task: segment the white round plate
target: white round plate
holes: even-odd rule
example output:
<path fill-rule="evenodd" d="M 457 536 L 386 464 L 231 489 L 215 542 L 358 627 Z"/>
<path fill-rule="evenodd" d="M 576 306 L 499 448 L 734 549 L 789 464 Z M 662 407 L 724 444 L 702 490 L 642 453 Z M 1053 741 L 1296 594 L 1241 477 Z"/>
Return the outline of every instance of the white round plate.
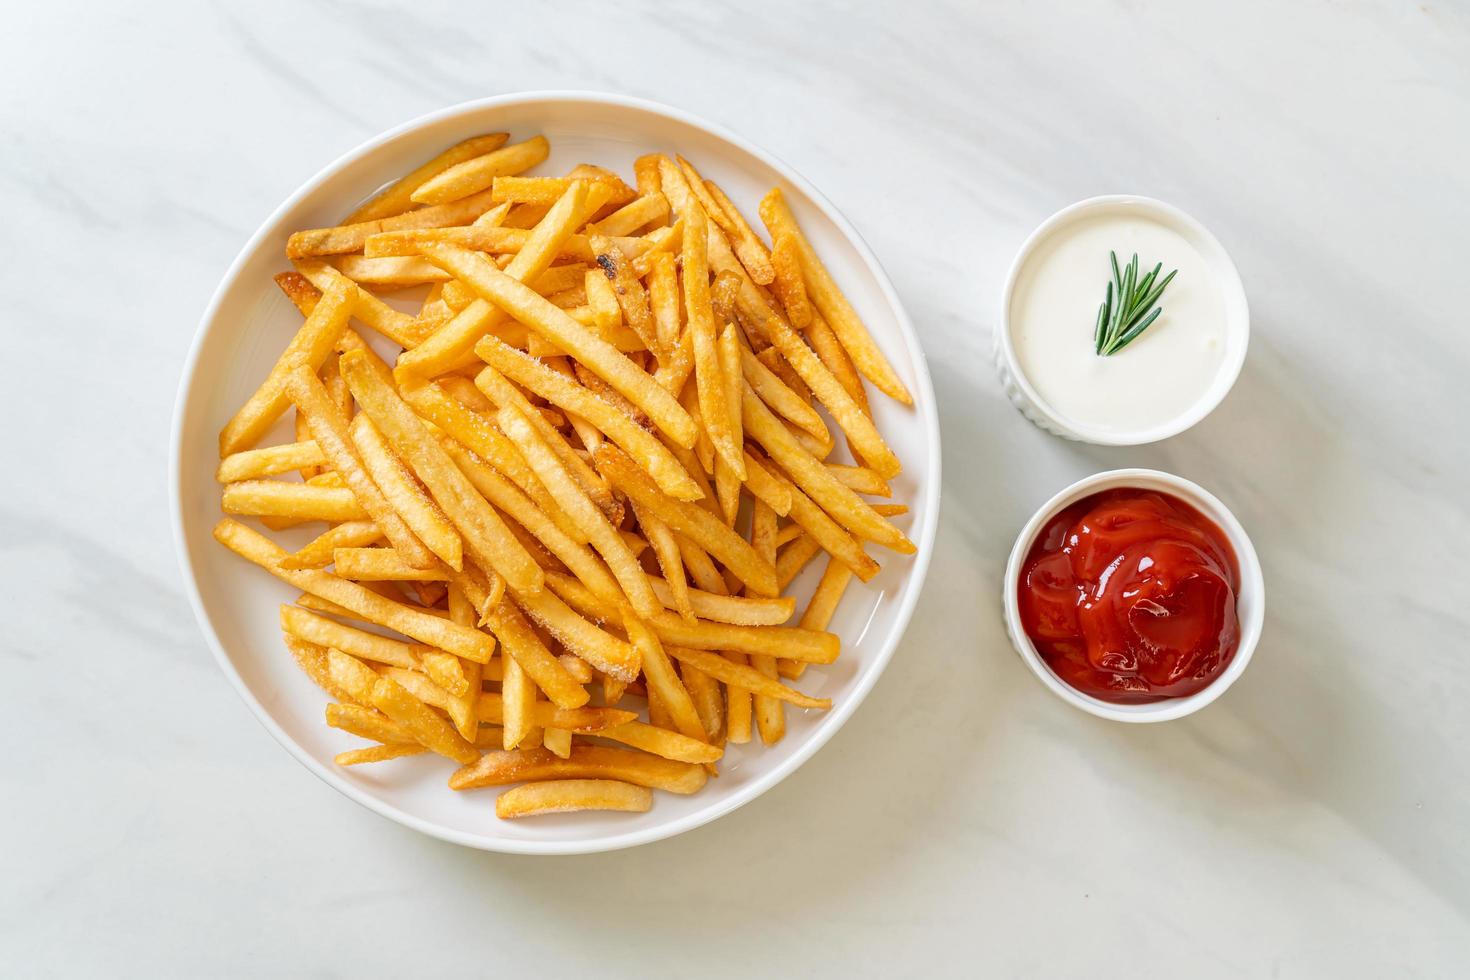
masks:
<path fill-rule="evenodd" d="M 939 431 L 932 385 L 915 331 L 874 255 L 832 205 L 788 166 L 727 131 L 670 108 L 628 98 L 588 93 L 528 93 L 468 103 L 429 115 L 366 142 L 315 175 L 265 222 L 231 265 L 205 313 L 185 367 L 175 411 L 170 475 L 177 544 L 191 602 L 222 668 L 267 729 L 304 765 L 338 790 L 376 812 L 441 839 L 488 850 L 527 853 L 580 853 L 616 849 L 656 840 L 700 826 L 755 798 L 795 770 L 841 727 L 876 682 L 910 618 L 924 578 L 936 531 L 940 483 Z M 892 496 L 912 509 L 899 523 L 920 549 L 915 557 L 877 553 L 884 570 L 869 584 L 853 582 L 831 626 L 843 639 L 843 652 L 836 664 L 807 671 L 797 686 L 835 701 L 830 712 L 788 710 L 788 733 L 776 747 L 730 746 L 718 777 L 691 797 L 657 793 L 654 807 L 646 814 L 582 813 L 503 822 L 494 815 L 495 789 L 453 792 L 445 784 L 454 764 L 429 755 L 344 770 L 332 764 L 334 754 L 364 743 L 323 723 L 324 694 L 298 670 L 281 644 L 277 609 L 298 593 L 215 544 L 210 531 L 221 516 L 215 472 L 218 430 L 264 377 L 301 322 L 300 316 L 274 285 L 271 275 L 289 268 L 283 249 L 290 231 L 332 225 L 378 187 L 470 135 L 502 130 L 519 140 L 541 132 L 552 141 L 552 158 L 535 172 L 556 175 L 583 161 L 611 167 L 630 180 L 634 158 L 652 150 L 681 153 L 722 186 L 752 220 L 759 197 L 779 185 L 804 229 L 917 401 L 910 410 L 874 393 L 873 408 L 878 426 L 905 464 Z M 800 602 L 809 594 L 822 563 L 816 562 L 792 588 Z M 310 537 L 311 530 L 275 535 L 290 548 Z M 283 422 L 279 442 L 291 439 Z"/>

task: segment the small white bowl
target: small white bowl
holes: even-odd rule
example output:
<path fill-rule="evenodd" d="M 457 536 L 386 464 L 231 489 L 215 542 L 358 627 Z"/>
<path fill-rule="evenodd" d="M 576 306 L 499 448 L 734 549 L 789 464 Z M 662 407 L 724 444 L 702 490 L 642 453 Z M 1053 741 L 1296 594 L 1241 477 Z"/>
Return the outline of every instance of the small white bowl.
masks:
<path fill-rule="evenodd" d="M 1236 268 L 1223 246 L 1202 224 L 1184 212 L 1162 201 L 1135 195 L 1105 195 L 1082 200 L 1053 214 L 1026 239 L 1009 268 L 993 344 L 993 357 L 1004 390 L 1011 402 L 1026 418 L 1047 432 L 1072 440 L 1102 445 L 1138 445 L 1159 441 L 1181 433 L 1207 416 L 1227 396 L 1243 365 L 1249 338 L 1249 310 L 1244 288 Z M 1133 211 L 1170 229 L 1188 241 L 1212 271 L 1226 303 L 1226 355 L 1211 385 L 1187 411 L 1164 423 L 1148 428 L 1122 432 L 1091 425 L 1082 420 L 1065 417 L 1048 405 L 1023 372 L 1013 342 L 1010 318 L 1013 293 L 1021 271 L 1041 243 L 1062 227 L 1106 212 Z"/>
<path fill-rule="evenodd" d="M 1194 713 L 1214 701 L 1242 675 L 1251 659 L 1263 629 L 1265 602 L 1264 581 L 1260 561 L 1248 535 L 1233 514 L 1217 498 L 1193 482 L 1165 472 L 1146 469 L 1120 469 L 1099 473 L 1072 484 L 1045 503 L 1022 529 L 1012 549 L 1005 574 L 1003 602 L 1008 636 L 1022 659 L 1047 688 L 1069 704 L 1098 717 L 1131 723 L 1166 722 Z M 1116 704 L 1087 695 L 1068 684 L 1045 663 L 1022 626 L 1019 609 L 1018 590 L 1021 567 L 1038 533 L 1057 513 L 1086 496 L 1119 487 L 1159 491 L 1180 498 L 1216 523 L 1224 532 L 1234 550 L 1240 573 L 1240 588 L 1236 598 L 1241 636 L 1236 654 L 1222 673 L 1209 686 L 1192 695 L 1142 704 Z"/>

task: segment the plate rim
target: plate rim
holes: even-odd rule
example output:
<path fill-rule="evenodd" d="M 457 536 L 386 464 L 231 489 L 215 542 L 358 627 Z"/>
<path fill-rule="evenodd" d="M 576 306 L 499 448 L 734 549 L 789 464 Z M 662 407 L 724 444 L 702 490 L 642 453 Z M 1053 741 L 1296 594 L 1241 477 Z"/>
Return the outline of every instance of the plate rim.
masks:
<path fill-rule="evenodd" d="M 614 851 L 666 839 L 706 825 L 756 799 L 797 771 L 851 719 L 886 669 L 907 629 L 926 581 L 939 521 L 942 460 L 937 404 L 926 355 L 913 324 L 888 275 L 867 242 L 830 200 L 789 164 L 728 129 L 676 107 L 641 98 L 605 92 L 573 90 L 532 90 L 464 101 L 415 117 L 365 140 L 319 169 L 268 215 L 246 241 L 223 274 L 197 324 L 182 370 L 171 419 L 168 472 L 170 517 L 176 553 L 189 604 L 220 669 L 257 720 L 293 758 L 330 787 L 374 813 L 435 838 L 474 849 L 500 853 L 570 855 Z M 916 538 L 917 551 L 892 628 L 852 691 L 832 710 L 837 722 L 814 734 L 785 760 L 710 806 L 670 821 L 609 836 L 570 840 L 492 839 L 443 826 L 394 806 L 348 781 L 312 756 L 274 720 L 234 667 L 206 611 L 187 545 L 181 484 L 185 409 L 194 386 L 205 338 L 225 296 L 278 220 L 343 168 L 402 135 L 452 117 L 485 110 L 545 102 L 581 102 L 635 109 L 668 118 L 722 139 L 766 164 L 814 203 L 854 247 L 890 307 L 915 366 L 914 410 L 919 414 L 934 473 L 921 490 L 926 516 Z"/>

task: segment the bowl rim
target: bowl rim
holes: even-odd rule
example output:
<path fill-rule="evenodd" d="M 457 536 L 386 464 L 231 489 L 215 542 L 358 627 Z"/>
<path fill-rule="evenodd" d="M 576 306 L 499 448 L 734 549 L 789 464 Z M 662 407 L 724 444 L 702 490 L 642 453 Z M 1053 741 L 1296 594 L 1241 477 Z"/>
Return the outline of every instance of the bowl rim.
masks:
<path fill-rule="evenodd" d="M 995 344 L 1012 379 L 1033 410 L 1071 438 L 1096 445 L 1121 446 L 1142 445 L 1162 441 L 1186 431 L 1212 413 L 1229 393 L 1243 368 L 1251 333 L 1249 304 L 1239 272 L 1227 250 L 1203 223 L 1178 207 L 1158 199 L 1136 194 L 1109 194 L 1085 198 L 1056 211 L 1027 236 L 1009 266 L 1002 295 Z M 1217 271 L 1228 308 L 1239 304 L 1239 316 L 1227 316 L 1226 331 L 1234 342 L 1230 360 L 1223 363 L 1212 383 L 1187 410 L 1159 425 L 1131 431 L 1109 431 L 1079 420 L 1062 416 L 1036 391 L 1015 353 L 1010 314 L 1014 290 L 1022 267 L 1045 239 L 1058 228 L 1095 212 L 1120 206 L 1140 208 L 1165 224 L 1173 224 L 1176 230 L 1196 237 L 1211 254 L 1201 254 L 1206 263 Z"/>
<path fill-rule="evenodd" d="M 170 517 L 175 549 L 190 606 L 220 669 L 260 724 L 307 770 L 348 798 L 379 815 L 441 840 L 485 851 L 522 854 L 585 854 L 617 850 L 672 837 L 709 823 L 754 800 L 796 771 L 846 724 L 883 674 L 910 622 L 927 575 L 939 520 L 942 461 L 937 404 L 927 360 L 916 330 L 887 273 L 866 241 L 831 201 L 789 164 L 721 125 L 674 107 L 645 99 L 607 92 L 572 90 L 530 90 L 465 101 L 417 117 L 375 135 L 337 157 L 305 181 L 263 220 L 228 266 L 202 314 L 184 362 L 171 420 L 168 472 Z M 182 494 L 184 420 L 205 340 L 225 296 L 279 219 L 341 170 L 384 145 L 418 129 L 482 110 L 566 102 L 584 102 L 642 111 L 699 129 L 756 158 L 809 199 L 851 244 L 891 310 L 914 369 L 914 403 L 932 466 L 932 478 L 919 488 L 924 506 L 923 524 L 917 529 L 916 546 L 892 628 L 843 700 L 830 709 L 833 722 L 817 730 L 785 760 L 703 809 L 653 826 L 602 837 L 570 840 L 492 839 L 447 827 L 400 809 L 352 783 L 318 761 L 276 723 L 236 671 L 205 608 L 188 551 Z"/>
<path fill-rule="evenodd" d="M 1252 658 L 1263 630 L 1266 597 L 1264 577 L 1259 557 L 1249 536 L 1234 514 L 1214 495 L 1188 479 L 1163 471 L 1141 468 L 1127 468 L 1099 472 L 1068 485 L 1041 506 L 1019 532 L 1010 553 L 1003 582 L 1003 600 L 1007 634 L 1020 657 L 1048 690 L 1069 704 L 1103 719 L 1132 723 L 1153 723 L 1173 720 L 1190 715 L 1215 701 L 1242 675 Z M 1252 597 L 1246 613 L 1241 619 L 1241 637 L 1237 652 L 1224 671 L 1204 689 L 1189 696 L 1136 705 L 1114 704 L 1081 692 L 1059 677 L 1043 660 L 1021 624 L 1018 593 L 1020 568 L 1041 527 L 1062 509 L 1084 497 L 1104 490 L 1124 487 L 1161 490 L 1176 495 L 1219 524 L 1235 551 L 1241 578 L 1241 594 Z"/>

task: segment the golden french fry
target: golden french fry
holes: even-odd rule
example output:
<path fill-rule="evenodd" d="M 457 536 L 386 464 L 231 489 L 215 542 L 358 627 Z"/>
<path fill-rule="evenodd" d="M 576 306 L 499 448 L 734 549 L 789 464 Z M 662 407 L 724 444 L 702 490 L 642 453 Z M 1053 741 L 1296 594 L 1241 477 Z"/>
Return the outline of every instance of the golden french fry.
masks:
<path fill-rule="evenodd" d="M 399 521 L 411 531 L 413 539 L 422 542 L 425 549 L 456 571 L 463 570 L 463 540 L 459 532 L 430 497 L 426 494 L 401 460 L 395 455 L 380 431 L 365 413 L 354 418 L 348 434 L 364 468 Z M 431 560 L 424 563 L 426 567 L 437 564 Z"/>
<path fill-rule="evenodd" d="M 543 363 L 517 351 L 495 338 L 486 337 L 475 348 L 482 359 L 512 380 L 555 405 L 578 416 L 596 427 L 642 463 L 664 491 L 682 500 L 696 500 L 702 495 L 698 487 L 677 460 L 656 437 L 637 425 L 631 418 L 595 394 L 548 367 Z"/>
<path fill-rule="evenodd" d="M 322 568 L 331 563 L 334 551 L 339 547 L 365 547 L 376 543 L 384 537 L 377 525 L 371 521 L 350 521 L 335 525 L 281 562 L 287 569 Z"/>
<path fill-rule="evenodd" d="M 806 532 L 805 540 L 797 539 L 788 550 L 782 552 L 777 561 L 777 574 L 779 587 L 784 589 L 807 562 L 820 550 L 825 550 L 845 563 L 863 580 L 867 581 L 874 577 L 880 569 L 878 563 L 867 555 L 859 541 L 839 525 L 820 507 L 784 477 L 773 473 L 772 477 L 785 485 L 791 500 L 790 518 Z"/>
<path fill-rule="evenodd" d="M 312 229 L 295 232 L 288 239 L 286 253 L 288 258 L 296 259 L 361 252 L 370 236 L 387 232 L 439 228 L 462 225 L 475 219 L 495 203 L 488 191 L 433 207 L 421 208 L 386 218 L 335 227 Z"/>
<path fill-rule="evenodd" d="M 395 681 L 387 677 L 380 677 L 373 688 L 372 701 L 375 707 L 404 728 L 429 749 L 463 764 L 472 764 L 480 758 L 480 754 L 473 744 L 463 739 L 451 725 Z"/>
<path fill-rule="evenodd" d="M 536 702 L 536 688 L 517 659 L 510 655 L 511 645 L 505 644 L 507 655 L 504 661 L 502 686 L 503 706 L 502 748 L 506 750 L 515 749 L 527 740 L 534 728 L 533 717 L 533 707 Z"/>
<path fill-rule="evenodd" d="M 695 793 L 704 786 L 708 775 L 701 766 L 678 762 L 634 750 L 590 745 L 574 745 L 569 759 L 562 760 L 546 750 L 488 752 L 476 763 L 463 767 L 450 776 L 450 789 L 463 790 L 526 781 L 542 781 L 572 778 L 610 778 L 684 795 Z"/>
<path fill-rule="evenodd" d="M 797 242 L 792 234 L 783 232 L 774 236 L 771 259 L 774 275 L 772 290 L 785 311 L 792 325 L 799 330 L 805 330 L 812 322 L 812 308 L 805 288 Z"/>
<path fill-rule="evenodd" d="M 641 338 L 647 347 L 657 355 L 661 353 L 656 326 L 646 291 L 627 258 L 612 239 L 604 235 L 594 234 L 588 238 L 595 254 L 597 267 L 611 290 L 620 309 L 623 321 Z"/>
<path fill-rule="evenodd" d="M 343 767 L 383 761 L 426 753 L 428 749 L 420 744 L 395 743 L 397 744 L 382 744 L 340 753 L 334 757 L 334 763 Z"/>
<path fill-rule="evenodd" d="M 327 662 L 329 674 L 334 682 L 342 689 L 348 692 L 352 700 L 366 707 L 372 707 L 372 694 L 377 678 L 376 672 L 360 661 L 336 649 L 327 648 Z"/>
<path fill-rule="evenodd" d="M 324 293 L 338 288 L 345 289 L 352 300 L 352 316 L 401 346 L 411 346 L 423 340 L 424 327 L 412 316 L 395 309 L 359 286 L 323 259 L 298 259 L 293 263 L 298 272 L 316 288 Z M 338 340 L 338 349 L 347 349 L 342 345 L 353 345 L 354 332 L 349 329 Z"/>
<path fill-rule="evenodd" d="M 646 812 L 652 807 L 652 792 L 646 787 L 609 779 L 567 779 L 524 784 L 503 792 L 496 800 L 496 815 L 503 819 L 514 819 L 545 814 L 595 810 L 633 812 Z M 572 751 L 568 743 L 567 756 Z"/>
<path fill-rule="evenodd" d="M 556 706 L 567 709 L 580 708 L 591 698 L 580 681 L 552 654 L 518 611 L 509 603 L 501 603 L 490 614 L 490 627 L 500 641 L 508 660 L 516 662 L 517 672 L 526 676 L 528 683 L 541 689 Z M 513 721 L 505 721 L 508 730 L 515 729 L 519 738 L 523 727 L 532 726 L 518 713 Z M 517 704 L 517 711 L 525 706 Z"/>
<path fill-rule="evenodd" d="M 728 742 L 739 744 L 747 744 L 751 741 L 752 731 L 754 697 L 750 690 L 731 685 L 725 685 L 726 709 L 726 737 Z M 732 652 L 726 652 L 722 655 L 731 662 L 742 666 L 748 664 L 748 658 L 743 654 Z"/>
<path fill-rule="evenodd" d="M 827 629 L 853 575 L 851 568 L 830 555 L 822 575 L 810 599 L 799 623 L 802 628 L 820 630 Z M 806 668 L 806 663 L 783 660 L 780 664 L 781 674 L 792 679 L 799 678 Z"/>
<path fill-rule="evenodd" d="M 237 452 L 222 459 L 216 472 L 216 480 L 221 483 L 229 483 L 277 475 L 297 468 L 322 466 L 326 461 L 320 449 L 315 442 L 309 440 L 292 443 Z M 298 423 L 304 418 L 298 415 Z"/>
<path fill-rule="evenodd" d="M 905 405 L 913 405 L 911 396 L 800 229 L 780 190 L 776 187 L 760 203 L 759 214 L 774 238 L 788 233 L 799 255 L 805 284 L 813 304 L 840 339 L 859 371 L 884 393 Z"/>
<path fill-rule="evenodd" d="M 530 617 L 554 635 L 569 651 L 605 673 L 624 681 L 635 681 L 641 669 L 641 656 L 630 644 L 606 632 L 584 618 L 548 589 L 534 594 L 514 593 L 515 601 Z"/>
<path fill-rule="evenodd" d="M 385 257 L 367 257 L 359 255 L 342 255 L 333 259 L 333 265 L 346 276 L 361 285 L 378 287 L 379 291 L 395 288 L 402 288 L 430 283 L 442 283 L 450 278 L 448 274 L 421 257 L 409 256 Z"/>
<path fill-rule="evenodd" d="M 774 411 L 809 433 L 818 440 L 830 442 L 830 434 L 821 418 L 808 402 L 789 387 L 755 355 L 748 350 L 741 350 L 741 368 L 744 379 L 764 402 Z"/>
<path fill-rule="evenodd" d="M 508 134 L 501 132 L 471 138 L 457 144 L 375 194 L 345 219 L 343 224 L 354 224 L 393 216 L 409 210 L 415 205 L 412 195 L 422 184 L 453 166 L 499 149 L 508 139 Z"/>
<path fill-rule="evenodd" d="M 680 673 L 699 717 L 704 735 L 713 744 L 723 744 L 725 740 L 725 729 L 724 702 L 718 682 L 711 676 L 686 663 L 680 665 Z"/>
<path fill-rule="evenodd" d="M 777 563 L 778 578 L 783 589 L 790 585 L 800 572 L 823 548 L 818 538 L 810 533 L 804 533 L 779 553 Z M 872 571 L 868 574 L 875 574 L 877 569 L 875 562 Z M 810 505 L 815 512 L 821 513 L 819 508 Z"/>
<path fill-rule="evenodd" d="M 541 588 L 541 571 L 489 504 L 482 498 L 388 382 L 375 373 L 358 350 L 342 354 L 341 369 L 358 403 L 404 462 L 408 464 L 465 539 L 465 544 L 477 561 L 501 575 L 511 586 L 528 592 Z"/>
<path fill-rule="evenodd" d="M 717 343 L 717 330 L 710 298 L 706 219 L 702 209 L 694 204 L 684 217 L 689 231 L 683 238 L 681 277 L 688 327 L 692 337 L 699 410 L 705 430 L 719 455 L 724 458 L 740 479 L 744 480 L 744 465 L 734 431 Z"/>
<path fill-rule="evenodd" d="M 289 635 L 320 646 L 333 648 L 354 657 L 411 669 L 418 668 L 422 651 L 430 649 L 350 627 L 293 605 L 281 605 L 280 620 L 283 631 Z"/>
<path fill-rule="evenodd" d="M 625 604 L 622 608 L 622 622 L 630 641 L 640 654 L 647 684 L 650 706 L 657 704 L 675 728 L 685 736 L 703 742 L 708 738 L 699 713 L 688 691 L 663 649 L 655 633 Z"/>
<path fill-rule="evenodd" d="M 285 389 L 286 374 L 298 363 L 304 363 L 313 373 L 321 367 L 347 326 L 357 287 L 344 279 L 342 284 L 334 283 L 322 297 L 260 386 L 220 432 L 219 449 L 222 458 L 250 447 L 260 439 L 291 404 Z"/>
<path fill-rule="evenodd" d="M 419 204 L 440 205 L 478 194 L 493 186 L 495 178 L 521 173 L 543 162 L 549 154 L 550 144 L 544 137 L 538 136 L 524 142 L 498 148 L 490 152 L 458 163 L 443 170 L 420 184 L 411 194 L 412 201 Z"/>
<path fill-rule="evenodd" d="M 322 520 L 332 522 L 363 520 L 367 516 L 350 489 L 312 486 L 306 484 L 261 480 L 254 480 L 227 484 L 222 493 L 222 508 L 225 513 L 246 516 L 265 516 L 289 518 L 298 521 Z"/>
<path fill-rule="evenodd" d="M 505 313 L 485 300 L 476 298 L 452 320 L 413 350 L 407 352 L 400 358 L 397 373 L 400 378 L 415 376 L 427 378 L 451 368 L 467 357 L 476 340 L 506 323 Z M 584 216 L 587 205 L 586 186 L 577 181 L 555 203 L 532 231 L 505 271 L 511 278 L 541 286 L 540 282 L 560 248 Z"/>
<path fill-rule="evenodd" d="M 691 613 L 703 619 L 735 625 L 756 626 L 778 626 L 788 621 L 795 611 L 795 599 L 790 597 L 770 598 L 729 596 L 696 589 L 688 589 L 686 585 L 686 594 L 689 600 Z M 655 593 L 668 609 L 679 611 L 675 591 L 665 579 L 652 578 L 650 582 Z M 692 622 L 694 617 L 682 617 L 688 622 Z"/>
<path fill-rule="evenodd" d="M 290 584 L 361 616 L 368 621 L 387 627 L 428 645 L 483 663 L 488 660 L 494 649 L 494 641 L 488 635 L 450 623 L 427 612 L 390 600 L 367 588 L 317 569 L 285 569 L 280 564 L 289 554 L 262 535 L 227 517 L 216 525 L 214 536 L 220 543 Z"/>
<path fill-rule="evenodd" d="M 530 327 L 576 358 L 649 415 L 675 441 L 686 447 L 693 444 L 695 433 L 693 421 L 676 401 L 650 377 L 604 340 L 598 338 L 540 295 L 507 275 L 482 255 L 449 245 L 426 245 L 424 254 L 516 319 Z"/>
<path fill-rule="evenodd" d="M 338 684 L 331 676 L 327 648 L 288 634 L 283 637 L 286 646 L 293 659 L 306 675 L 320 688 L 339 701 L 352 701 L 352 695 Z"/>
<path fill-rule="evenodd" d="M 656 222 L 661 223 L 667 219 L 669 212 L 668 202 L 660 192 L 644 194 L 601 220 L 588 226 L 588 235 L 615 236 L 631 236 L 645 226 Z"/>
<path fill-rule="evenodd" d="M 418 745 L 417 739 L 403 727 L 374 708 L 358 704 L 327 704 L 325 711 L 326 722 L 328 726 L 377 742 Z M 369 670 L 369 679 L 366 694 L 370 703 L 372 687 L 376 682 L 376 676 Z"/>
<path fill-rule="evenodd" d="M 820 664 L 834 662 L 840 651 L 840 639 L 834 634 L 791 627 L 743 626 L 703 620 L 691 625 L 666 609 L 650 620 L 649 624 L 666 646 L 673 645 L 708 650 L 730 650 L 743 653 L 774 656 Z"/>
<path fill-rule="evenodd" d="M 799 707 L 827 710 L 831 705 L 830 699 L 811 697 L 794 690 L 769 677 L 752 667 L 735 663 L 715 652 L 672 646 L 665 648 L 671 657 L 723 683 L 743 688 L 758 694 L 789 702 Z"/>
<path fill-rule="evenodd" d="M 661 602 L 679 612 L 686 621 L 694 621 L 696 617 L 682 559 L 674 533 L 668 525 L 634 502 L 634 510 L 640 525 L 652 547 L 657 561 L 664 575 L 662 586 L 656 582 L 651 583 Z"/>
<path fill-rule="evenodd" d="M 707 511 L 694 504 L 670 498 L 660 492 L 657 487 L 627 455 L 614 447 L 606 445 L 595 456 L 599 470 L 636 503 L 680 533 L 689 536 L 708 552 L 716 556 L 758 594 L 775 596 L 774 569 L 757 556 L 746 541 Z M 640 609 L 640 615 L 649 615 Z"/>
<path fill-rule="evenodd" d="M 597 207 L 588 209 L 588 217 L 608 204 L 620 207 L 634 200 L 635 192 L 620 180 L 615 178 L 609 180 L 600 176 L 581 175 L 565 178 L 502 176 L 495 177 L 492 190 L 495 201 L 522 204 L 552 205 L 572 184 L 581 181 L 602 188 L 601 200 Z"/>
<path fill-rule="evenodd" d="M 795 438 L 766 407 L 748 384 L 743 395 L 744 422 L 750 434 L 792 478 L 795 483 L 840 524 L 858 536 L 878 543 L 904 554 L 911 554 L 917 549 L 903 533 L 873 512 L 872 508 L 828 471 L 823 464 L 801 447 Z"/>
<path fill-rule="evenodd" d="M 710 196 L 717 203 L 726 220 L 720 224 L 730 239 L 731 247 L 750 276 L 757 284 L 770 285 L 775 277 L 772 256 L 740 212 L 719 186 L 707 180 L 702 183 Z"/>
<path fill-rule="evenodd" d="M 448 582 L 453 573 L 446 565 L 433 569 L 417 569 L 407 563 L 391 548 L 339 548 L 334 552 L 333 561 L 335 574 L 343 578 L 354 581 L 429 582 Z"/>
<path fill-rule="evenodd" d="M 600 734 L 606 729 L 616 727 L 635 720 L 637 716 L 635 712 L 605 707 L 560 708 L 550 702 L 536 701 L 532 709 L 531 720 L 534 725 L 545 728 L 555 728 L 578 734 Z M 499 725 L 503 723 L 505 703 L 502 694 L 481 693 L 477 700 L 478 719 L 483 723 Z"/>
<path fill-rule="evenodd" d="M 645 614 L 662 607 L 648 585 L 646 576 L 624 540 L 605 516 L 575 484 L 546 445 L 538 437 L 528 420 L 511 405 L 504 405 L 497 417 L 501 429 L 516 445 L 561 508 L 581 529 L 591 544 L 608 563 L 613 575 L 636 609 Z"/>
<path fill-rule="evenodd" d="M 635 720 L 597 732 L 599 737 L 622 743 L 664 758 L 680 762 L 704 764 L 718 761 L 724 754 L 723 749 L 704 740 L 636 721 Z"/>
<path fill-rule="evenodd" d="M 565 759 L 569 758 L 572 744 L 571 733 L 563 729 L 545 728 L 542 731 L 542 744 L 544 748 L 560 758 Z M 538 784 L 543 786 L 548 784 Z"/>
<path fill-rule="evenodd" d="M 832 463 L 826 463 L 826 468 L 841 483 L 856 492 L 875 496 L 890 497 L 892 492 L 888 483 L 874 471 L 866 467 Z"/>
<path fill-rule="evenodd" d="M 484 665 L 468 660 L 459 660 L 459 668 L 465 689 L 457 695 L 452 695 L 446 710 L 460 735 L 468 741 L 476 742 L 480 729 L 478 713 L 478 703 L 485 671 Z M 473 627 L 477 621 L 477 612 L 461 587 L 452 583 L 447 592 L 447 604 L 450 620 L 462 626 Z"/>

